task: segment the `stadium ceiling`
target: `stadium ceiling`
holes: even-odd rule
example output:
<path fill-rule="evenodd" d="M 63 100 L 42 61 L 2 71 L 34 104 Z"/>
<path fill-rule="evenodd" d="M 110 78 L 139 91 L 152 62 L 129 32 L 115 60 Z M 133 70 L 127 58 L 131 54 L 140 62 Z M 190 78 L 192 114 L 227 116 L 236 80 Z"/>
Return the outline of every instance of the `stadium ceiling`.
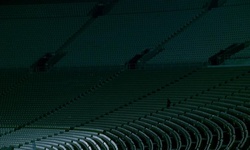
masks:
<path fill-rule="evenodd" d="M 87 2 L 96 2 L 100 0 L 0 0 L 0 5 L 24 5 L 39 4 L 50 4 L 65 3 L 72 3 Z"/>

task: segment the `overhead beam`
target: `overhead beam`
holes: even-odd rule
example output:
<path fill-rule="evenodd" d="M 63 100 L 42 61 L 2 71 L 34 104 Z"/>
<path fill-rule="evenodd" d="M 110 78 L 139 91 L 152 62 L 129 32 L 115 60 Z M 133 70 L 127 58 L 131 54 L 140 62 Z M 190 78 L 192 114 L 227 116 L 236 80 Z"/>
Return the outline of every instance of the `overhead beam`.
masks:
<path fill-rule="evenodd" d="M 100 16 L 106 15 L 113 7 L 114 5 L 118 0 L 107 0 L 105 1 L 99 1 L 89 13 L 89 14 L 91 17 L 77 30 L 56 50 L 58 51 L 53 52 L 49 52 L 44 55 L 31 65 L 31 71 L 36 72 L 45 72 L 49 70 L 66 55 L 69 51 L 64 50 L 76 39 Z"/>

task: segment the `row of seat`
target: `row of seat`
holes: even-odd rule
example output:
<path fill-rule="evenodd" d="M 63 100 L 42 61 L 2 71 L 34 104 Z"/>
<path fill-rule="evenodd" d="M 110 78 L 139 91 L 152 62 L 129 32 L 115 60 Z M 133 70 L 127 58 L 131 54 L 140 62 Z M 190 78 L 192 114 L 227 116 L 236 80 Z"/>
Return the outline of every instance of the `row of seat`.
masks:
<path fill-rule="evenodd" d="M 142 75 L 143 70 L 139 70 L 137 75 L 137 71 L 132 71 L 124 72 L 117 78 L 111 82 L 107 83 L 103 87 L 96 91 L 91 95 L 85 96 L 87 97 L 82 97 L 79 101 L 68 106 L 60 111 L 60 113 L 56 113 L 45 119 L 39 121 L 34 124 L 40 126 L 48 124 L 49 121 L 53 127 L 58 125 L 65 126 L 73 126 L 76 124 L 80 124 L 88 121 L 97 116 L 100 116 L 120 107 L 125 107 L 130 103 L 137 99 L 135 98 L 143 97 L 145 93 L 151 92 L 152 88 L 158 88 L 158 86 L 163 81 L 159 81 L 158 78 L 152 78 L 151 74 L 155 74 L 157 76 L 158 71 L 152 71 L 152 73 L 147 75 Z M 176 69 L 176 72 L 168 73 L 170 72 L 160 73 L 163 75 L 159 75 L 158 74 L 159 78 L 166 77 L 166 82 L 176 77 L 176 76 L 180 76 L 184 73 Z M 95 111 L 90 114 L 88 113 L 94 108 L 99 111 Z M 86 115 L 77 115 L 79 114 L 88 114 Z"/>
<path fill-rule="evenodd" d="M 236 127 L 232 127 L 232 124 L 229 124 L 227 119 L 235 119 L 234 115 L 240 112 L 234 112 L 230 110 L 233 115 L 229 115 L 226 113 L 219 111 L 221 115 L 217 115 L 217 112 L 211 109 L 216 115 L 211 114 L 213 113 L 205 113 L 209 109 L 205 107 L 201 109 L 188 112 L 185 109 L 186 106 L 179 106 L 178 111 L 170 109 L 158 112 L 139 119 L 132 122 L 129 122 L 119 127 L 103 132 L 106 136 L 113 139 L 113 143 L 117 143 L 118 144 L 116 148 L 113 146 L 114 149 L 118 148 L 129 149 L 134 149 L 138 148 L 142 149 L 146 148 L 151 149 L 178 149 L 183 148 L 190 149 L 197 149 L 201 148 L 208 149 L 217 149 L 221 148 L 225 149 L 235 147 L 242 148 L 247 140 L 246 138 L 241 138 L 239 135 L 247 132 L 242 127 L 242 133 L 237 133 L 233 132 Z M 65 138 L 74 139 L 68 135 L 72 135 L 76 136 L 82 132 L 76 131 L 69 131 L 69 133 L 65 133 L 60 136 L 55 136 L 52 138 L 44 139 L 42 143 L 56 139 L 60 139 L 62 140 Z M 103 143 L 98 146 L 101 147 L 107 147 L 104 149 L 108 149 L 106 144 Z M 80 139 L 84 138 L 82 136 L 75 139 L 74 141 L 78 141 L 80 144 Z M 25 146 L 21 147 L 22 149 L 33 146 L 30 143 L 29 146 Z M 92 145 L 92 149 L 100 149 L 95 147 Z M 47 143 L 47 147 L 52 146 L 51 144 Z M 222 119 L 223 115 L 225 115 L 225 119 Z M 38 140 L 37 144 L 38 146 L 40 142 Z M 91 150 L 91 146 L 87 148 Z M 235 138 L 239 136 L 238 140 Z M 80 148 L 83 148 L 82 143 L 81 146 Z M 53 142 L 58 143 L 56 140 Z M 242 137 L 248 137 L 247 135 Z M 183 110 L 180 108 L 184 108 Z M 72 142 L 76 144 L 76 142 Z"/>
<path fill-rule="evenodd" d="M 247 71 L 248 67 L 244 68 L 227 68 L 219 70 L 218 68 L 212 68 L 201 70 L 189 76 L 190 80 L 193 80 L 192 76 L 201 77 L 204 75 L 210 76 L 211 72 L 217 80 L 218 85 L 213 82 L 214 87 L 207 91 L 198 94 L 179 103 L 176 101 L 173 107 L 161 110 L 165 107 L 163 102 L 151 95 L 143 100 L 128 105 L 127 107 L 121 108 L 104 116 L 82 125 L 78 128 L 87 128 L 100 129 L 117 143 L 117 147 L 127 147 L 127 149 L 145 148 L 152 149 L 182 149 L 180 148 L 193 149 L 213 149 L 237 147 L 240 148 L 244 147 L 247 139 L 248 139 L 248 131 L 247 126 L 244 122 L 240 120 L 236 114 L 245 113 L 241 111 L 236 112 L 228 108 L 228 103 L 233 100 L 227 100 L 228 97 L 237 93 L 242 92 L 246 89 L 244 83 L 240 88 L 236 83 L 241 83 L 242 80 L 246 82 L 247 80 L 248 74 L 241 76 L 236 80 L 229 81 L 234 76 L 242 74 Z M 223 77 L 217 78 L 223 74 L 224 71 L 224 81 L 229 80 L 228 82 L 222 82 Z M 232 111 L 229 115 L 225 110 Z M 231 105 L 232 109 L 238 105 Z M 206 80 L 210 81 L 214 79 L 207 78 Z M 239 101 L 235 101 L 242 104 L 245 102 Z M 156 95 L 161 93 L 156 91 Z M 206 85 L 206 82 L 201 83 Z M 178 86 L 178 83 L 173 84 Z M 212 96 L 215 98 L 210 98 Z"/>
<path fill-rule="evenodd" d="M 43 117 L 42 118 L 40 117 L 35 120 L 30 122 L 26 125 L 30 125 L 37 128 L 42 127 L 50 128 L 54 126 L 58 126 L 59 124 L 54 124 L 53 121 L 54 123 L 56 119 L 52 117 L 47 117 L 50 115 L 56 113 L 56 110 L 54 113 L 43 115 Z M 10 140 L 10 144 L 11 142 L 15 138 L 17 143 L 26 143 L 24 142 L 29 140 L 24 139 L 22 140 L 15 135 L 20 135 L 24 134 L 21 132 L 16 132 L 14 133 L 16 134 L 11 133 L 8 138 L 5 135 L 6 139 Z M 170 74 L 166 73 L 165 75 L 161 75 L 163 78 L 166 74 L 169 78 L 170 77 L 167 81 L 172 79 L 184 73 L 182 69 L 178 70 L 177 68 L 176 72 L 174 72 Z M 35 81 L 34 79 L 39 78 L 39 80 L 45 84 L 52 84 L 48 82 L 46 78 L 42 77 L 47 75 L 45 74 L 40 77 L 39 77 L 40 75 L 33 79 L 34 81 L 30 83 L 35 83 L 36 79 Z M 33 123 L 44 118 L 46 118 L 46 121 L 43 121 L 44 123 L 45 124 Z M 124 76 L 127 78 L 128 77 L 130 78 L 134 73 L 133 71 Z M 119 84 L 124 78 L 121 77 L 117 83 L 119 87 Z M 146 75 L 144 79 L 146 83 L 146 81 L 147 79 L 151 77 L 150 76 L 149 74 L 148 77 Z M 30 106 L 30 111 L 34 111 L 35 112 L 34 106 L 32 106 L 31 108 Z M 95 115 L 93 115 L 88 117 L 89 119 L 95 117 Z M 24 122 L 28 120 L 29 116 L 25 116 L 27 120 L 23 120 Z M 48 100 L 49 104 L 52 104 L 49 99 L 44 99 L 47 100 Z M 157 75 L 158 70 L 153 74 Z M 156 81 L 157 80 L 151 80 L 152 83 Z M 37 114 L 32 113 L 34 114 L 31 115 L 30 113 L 29 115 L 33 116 Z M 61 127 L 63 123 L 61 122 L 60 121 L 60 125 Z M 74 121 L 72 125 L 74 125 L 77 123 L 75 122 Z M 143 73 L 139 73 L 141 77 L 143 74 Z M 133 83 L 131 86 L 137 85 Z M 124 102 L 120 102 L 120 104 L 124 104 Z M 63 111 L 65 111 L 65 107 L 63 107 Z M 77 118 L 72 117 L 72 119 L 74 119 L 75 120 Z M 31 135 L 30 140 L 32 140 L 33 139 Z M 149 91 L 146 88 L 145 92 Z M 23 126 L 20 128 L 22 132 L 22 130 L 21 128 L 25 127 Z M 11 121 L 12 120 L 14 118 L 10 118 Z M 42 81 L 45 79 L 46 82 Z M 147 86 L 151 86 L 150 84 Z M 48 118 L 52 118 L 51 120 Z M 190 69 L 186 70 L 189 71 Z M 71 110 L 72 112 L 72 109 L 68 109 Z M 142 83 L 144 82 L 142 81 L 141 81 Z M 61 79 L 56 79 L 59 80 Z M 109 105 L 108 103 L 107 106 Z M 65 115 L 64 118 L 65 120 Z M 59 120 L 58 117 L 57 119 Z M 138 95 L 140 95 L 139 93 Z M 27 105 L 26 107 L 28 107 Z M 68 113 L 70 113 L 69 111 Z M 62 114 L 61 116 L 63 116 Z M 19 123 L 21 123 L 20 121 Z M 64 125 L 63 127 L 65 127 Z M 157 84 L 156 85 L 157 87 Z M 67 115 L 67 112 L 66 113 Z M 44 125 L 46 126 L 43 126 Z M 18 128 L 19 130 L 19 127 Z"/>
<path fill-rule="evenodd" d="M 50 114 L 56 113 L 56 112 L 65 107 L 65 106 L 78 100 L 79 95 L 86 95 L 90 93 L 91 91 L 100 87 L 111 79 L 106 80 L 105 78 L 109 77 L 109 76 L 113 78 L 117 69 L 112 70 L 108 71 L 100 70 L 95 70 L 79 69 L 73 71 L 73 73 L 71 68 L 70 70 L 62 72 L 59 70 L 52 71 L 48 73 L 36 74 L 28 74 L 30 75 L 28 79 L 13 90 L 11 94 L 7 94 L 3 99 L 0 107 L 1 109 L 0 116 L 1 120 L 1 127 L 19 128 L 23 126 L 34 122 Z M 74 97 L 77 95 L 78 95 L 75 99 Z"/>
<path fill-rule="evenodd" d="M 22 128 L 8 135 L 2 136 L 0 141 L 20 148 L 32 147 L 32 141 L 46 147 L 56 145 L 47 143 L 44 146 L 44 140 L 49 140 L 53 138 L 63 139 L 68 134 L 76 135 L 76 129 L 82 130 L 81 134 L 87 132 L 86 128 L 90 130 L 99 129 L 97 133 L 106 135 L 119 147 L 130 149 L 142 148 L 155 149 L 195 149 L 202 148 L 209 149 L 237 147 L 245 148 L 248 141 L 248 124 L 249 117 L 247 117 L 249 104 L 247 100 L 247 86 L 250 81 L 249 76 L 248 67 L 241 67 L 239 68 L 205 68 L 197 70 L 189 70 L 182 72 L 178 70 L 170 72 L 169 71 L 149 72 L 141 70 L 124 71 L 119 77 L 97 89 L 90 95 L 81 98 L 77 101 L 68 105 L 55 113 L 50 114 L 26 126 L 31 128 Z M 174 94 L 170 97 L 171 101 L 170 109 L 166 109 L 166 95 L 170 89 Z M 95 141 L 100 149 L 113 147 L 115 150 L 114 145 Z M 62 130 L 49 130 L 46 133 L 38 128 L 59 128 Z M 75 143 L 79 143 L 80 140 L 84 139 L 83 136 L 74 139 Z M 96 149 L 93 144 L 90 144 L 88 140 L 89 149 Z M 185 85 L 190 85 L 188 91 Z M 39 129 L 35 130 L 29 129 L 34 127 Z M 182 99 L 178 96 L 183 93 Z M 25 135 L 30 135 L 23 138 L 19 138 Z M 153 74 L 159 78 L 153 78 Z M 122 100 L 122 95 L 126 96 Z M 91 111 L 94 107 L 96 111 Z M 244 117 L 245 122 L 241 121 Z M 117 96 L 113 95 L 115 91 Z M 13 140 L 17 141 L 14 144 Z M 100 101 L 105 99 L 107 101 Z"/>
<path fill-rule="evenodd" d="M 34 141 L 15 149 L 28 149 L 32 150 L 34 148 L 34 144 L 37 148 L 44 149 L 59 149 L 59 150 L 63 149 L 64 150 L 68 149 L 72 150 L 79 149 L 93 149 L 106 150 L 110 148 L 119 150 L 118 149 L 117 144 L 110 138 L 108 136 L 104 134 L 91 131 L 76 130 L 72 130 L 69 132 L 61 132 L 61 134 L 55 134 L 54 136 L 35 141 Z M 101 130 L 97 131 L 101 133 Z"/>

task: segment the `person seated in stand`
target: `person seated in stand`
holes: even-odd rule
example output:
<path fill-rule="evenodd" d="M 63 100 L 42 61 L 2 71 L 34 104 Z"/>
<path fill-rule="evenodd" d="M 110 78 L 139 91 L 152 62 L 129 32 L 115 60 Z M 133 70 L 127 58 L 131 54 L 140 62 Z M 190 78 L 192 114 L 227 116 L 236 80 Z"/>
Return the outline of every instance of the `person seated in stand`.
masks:
<path fill-rule="evenodd" d="M 169 108 L 171 104 L 171 102 L 169 98 L 167 100 L 167 108 Z"/>
<path fill-rule="evenodd" d="M 146 54 L 151 50 L 147 48 L 147 49 L 144 50 L 141 54 L 142 56 Z"/>

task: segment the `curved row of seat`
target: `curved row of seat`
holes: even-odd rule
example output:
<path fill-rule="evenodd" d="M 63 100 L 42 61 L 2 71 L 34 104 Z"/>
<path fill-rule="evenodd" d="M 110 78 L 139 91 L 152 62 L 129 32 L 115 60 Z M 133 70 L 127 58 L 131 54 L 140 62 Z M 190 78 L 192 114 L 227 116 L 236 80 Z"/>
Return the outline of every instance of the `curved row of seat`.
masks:
<path fill-rule="evenodd" d="M 164 149 L 242 149 L 247 148 L 247 143 L 249 143 L 249 109 L 250 105 L 248 99 L 250 97 L 248 85 L 250 83 L 249 76 L 248 67 L 242 67 L 238 68 L 205 68 L 193 71 L 188 70 L 184 73 L 177 70 L 171 73 L 162 71 L 158 72 L 138 70 L 124 72 L 117 78 L 97 90 L 92 94 L 86 97 L 85 101 L 78 100 L 65 107 L 56 113 L 50 114 L 28 125 L 17 130 L 10 134 L 2 136 L 0 143 L 4 143 L 4 146 L 14 146 L 18 149 L 31 149 L 35 146 L 40 149 L 70 149 L 70 144 L 75 149 Z M 166 94 L 169 94 L 171 101 L 170 107 L 166 109 Z M 99 101 L 98 98 L 106 99 L 110 101 Z M 114 89 L 118 92 L 115 98 Z M 159 78 L 152 78 L 153 74 Z M 185 85 L 190 85 L 188 90 Z M 96 108 L 94 112 L 92 108 Z M 40 130 L 44 128 L 47 130 Z"/>
<path fill-rule="evenodd" d="M 14 149 L 33 150 L 34 146 L 35 147 L 39 149 L 46 149 L 65 150 L 72 150 L 91 149 L 106 150 L 110 149 L 114 149 L 118 150 L 118 146 L 117 145 L 110 137 L 102 133 L 100 129 L 98 132 L 89 131 L 77 130 L 72 130 L 67 132 L 63 132 L 63 131 L 58 134 L 54 134 L 53 136 L 45 137 L 41 139 L 36 140 L 19 147 Z"/>
<path fill-rule="evenodd" d="M 107 116 L 105 115 L 120 108 L 127 108 L 128 105 L 134 101 L 141 101 L 137 99 L 142 99 L 146 96 L 145 93 L 149 93 L 153 88 L 157 89 L 158 87 L 163 81 L 159 80 L 156 78 L 151 78 L 153 74 L 159 78 L 166 77 L 164 82 L 168 82 L 173 79 L 177 76 L 182 76 L 185 72 L 189 72 L 193 69 L 187 69 L 186 71 L 177 69 L 171 73 L 167 72 L 162 72 L 160 75 L 158 71 L 150 71 L 152 72 L 142 70 L 138 71 L 131 71 L 123 72 L 119 77 L 112 81 L 102 86 L 99 90 L 95 90 L 92 94 L 85 97 L 80 97 L 78 101 L 67 106 L 60 110 L 60 113 L 54 113 L 45 119 L 39 120 L 30 126 L 41 126 L 48 125 L 48 121 L 50 126 L 73 126 L 87 122 L 99 116 Z M 92 111 L 94 107 L 98 111 Z M 146 75 L 142 73 L 150 73 Z M 80 114 L 87 114 L 85 115 L 78 115 Z M 148 109 L 144 111 L 149 111 Z M 140 87 L 144 87 L 143 89 Z"/>
<path fill-rule="evenodd" d="M 21 87 L 6 96 L 9 89 L 3 90 L 1 94 L 6 97 L 6 103 L 1 103 L 0 124 L 0 148 L 4 147 L 13 146 L 17 149 L 54 149 L 58 150 L 91 149 L 125 149 L 129 150 L 144 149 L 155 149 L 159 150 L 172 149 L 247 149 L 250 141 L 249 136 L 250 125 L 249 110 L 250 106 L 249 101 L 250 96 L 248 87 L 250 83 L 248 67 L 241 67 L 237 68 L 207 68 L 196 71 L 173 70 L 153 72 L 133 70 L 124 72 L 118 79 L 116 75 L 103 81 L 103 77 L 110 76 L 110 72 L 106 74 L 103 72 L 83 74 L 64 71 L 56 75 L 52 73 L 34 75 L 29 81 L 24 83 L 20 79 Z M 249 38 L 247 25 L 237 29 L 237 33 L 233 32 L 239 20 L 244 23 L 249 19 L 247 15 L 249 5 L 245 6 L 222 7 L 209 12 L 180 36 L 174 37 L 181 32 L 195 20 L 206 14 L 200 6 L 207 0 L 197 2 L 197 10 L 178 11 L 151 13 L 146 16 L 142 14 L 131 15 L 127 14 L 115 14 L 116 8 L 112 11 L 113 15 L 104 16 L 98 19 L 69 49 L 85 47 L 85 51 L 80 50 L 69 54 L 57 66 L 67 66 L 83 64 L 119 64 L 131 56 L 135 49 L 139 50 L 144 47 L 150 47 L 167 35 L 171 35 L 160 44 L 164 45 L 170 39 L 174 38 L 165 48 L 173 50 L 165 53 L 148 63 L 168 63 L 179 62 L 202 61 L 209 55 L 233 42 L 240 40 L 245 40 Z M 51 46 L 55 48 L 67 37 L 87 19 L 87 17 L 69 18 L 71 22 L 58 28 L 57 25 L 66 21 L 62 18 L 30 21 L 8 19 L 3 25 L 3 34 L 14 35 L 19 38 L 14 47 L 4 46 L 6 49 L 25 48 L 23 55 L 36 46 L 38 50 L 34 56 L 38 56 Z M 41 44 L 45 40 L 39 40 L 38 44 L 31 45 L 20 42 L 20 37 L 37 35 L 38 28 L 31 28 L 27 34 L 23 34 L 25 30 L 14 32 L 27 27 L 35 26 L 42 23 L 45 27 L 52 23 L 55 30 L 48 35 L 57 35 L 64 27 L 71 26 L 54 44 Z M 87 57 L 91 56 L 97 53 L 103 54 L 103 49 L 96 46 L 93 41 L 109 50 L 104 52 L 113 57 L 103 57 L 95 61 Z M 17 66 L 24 66 L 33 61 L 31 57 L 18 57 L 17 61 L 3 65 L 14 66 L 18 61 L 23 62 Z M 231 22 L 232 24 L 223 28 L 219 31 L 217 27 L 222 25 L 220 16 L 226 15 L 222 19 L 224 23 Z M 21 28 L 14 30 L 15 26 L 7 27 L 8 24 L 19 23 Z M 110 36 L 117 35 L 118 32 L 120 36 L 114 41 L 110 41 Z M 178 20 L 166 22 L 161 20 L 171 19 L 174 14 Z M 190 48 L 196 54 L 185 57 Z M 215 43 L 210 37 L 221 39 L 219 44 Z M 46 31 L 36 38 L 37 39 L 44 39 Z M 168 97 L 171 101 L 170 107 L 166 108 Z M 90 3 L 85 10 L 89 9 L 95 3 Z M 205 24 L 209 24 L 210 28 L 202 28 Z M 77 59 L 76 55 L 82 57 L 77 61 L 71 61 Z M 141 39 L 136 45 L 131 41 L 137 41 Z M 203 47 L 210 43 L 210 47 Z M 5 57 L 11 53 L 4 53 Z M 177 55 L 182 57 L 176 60 Z M 115 24 L 110 24 L 111 20 Z M 204 33 L 209 36 L 204 37 Z M 191 34 L 193 38 L 188 38 Z M 211 20 L 215 23 L 210 24 Z M 194 16 L 191 20 L 190 16 Z"/>
<path fill-rule="evenodd" d="M 78 94 L 83 92 L 81 90 L 85 91 L 83 95 L 87 95 L 94 90 L 99 88 L 106 83 L 109 82 L 119 74 L 119 67 L 114 68 L 109 70 L 109 71 L 99 68 L 74 68 L 68 70 L 64 70 L 62 75 L 59 70 L 52 71 L 48 73 L 36 74 L 29 74 L 28 82 L 23 82 L 20 87 L 21 88 L 16 88 L 16 94 L 12 95 L 8 94 L 5 96 L 6 102 L 2 103 L 0 116 L 1 120 L 0 127 L 2 130 L 0 133 L 0 148 L 7 146 L 17 146 L 28 141 L 41 138 L 42 135 L 46 137 L 44 132 L 40 130 L 35 130 L 34 134 L 29 134 L 33 136 L 28 136 L 24 138 L 20 138 L 20 137 L 30 133 L 30 130 L 23 130 L 26 126 L 30 125 L 37 121 L 57 112 L 73 102 L 79 100 L 79 95 L 73 100 L 69 100 L 72 95 L 57 101 L 53 97 L 53 99 L 48 98 L 48 95 L 55 96 L 54 93 L 48 90 L 52 85 L 56 88 L 66 88 L 60 86 L 65 84 L 70 84 L 71 88 L 74 88 L 74 86 L 82 86 L 82 88 L 78 89 Z M 55 82 L 61 81 L 67 76 L 67 83 Z M 63 96 L 67 93 L 73 92 L 69 89 L 67 89 Z M 89 80 L 80 80 L 84 77 L 89 78 Z M 29 97 L 34 97 L 34 101 L 30 101 Z M 44 93 L 48 93 L 47 98 L 42 98 L 45 96 Z M 26 89 L 31 89 L 30 92 L 23 92 L 28 90 Z M 48 127 L 34 127 L 37 128 L 44 128 L 51 127 L 47 126 Z M 50 135 L 54 133 L 53 130 L 51 134 L 47 133 L 46 134 Z M 32 91 L 37 91 L 32 94 L 30 93 Z M 106 76 L 110 77 L 105 80 Z M 55 87 L 55 85 L 59 84 L 59 86 Z M 36 101 L 41 98 L 41 101 Z M 87 91 L 84 90 L 92 88 Z M 54 74 L 53 78 L 50 77 Z M 77 90 L 74 91 L 77 93 Z"/>
<path fill-rule="evenodd" d="M 80 125 L 76 125 L 72 130 L 56 135 L 42 139 L 43 142 L 47 140 L 65 138 L 69 135 L 75 135 L 73 139 L 74 143 L 78 143 L 80 148 L 93 149 L 141 149 L 233 149 L 231 148 L 239 149 L 246 148 L 249 141 L 248 129 L 249 119 L 248 115 L 250 112 L 248 109 L 250 103 L 245 99 L 248 88 L 246 86 L 250 81 L 248 80 L 249 74 L 247 68 L 229 68 L 220 70 L 217 68 L 212 68 L 198 71 L 187 77 L 194 82 L 194 78 L 201 82 L 199 78 L 206 74 L 208 77 L 212 72 L 216 79 L 212 84 L 205 87 L 209 89 L 203 91 L 195 90 L 199 93 L 180 101 L 174 101 L 170 108 L 166 109 L 162 100 L 157 98 L 164 90 L 157 91 L 153 94 L 140 100 L 129 103 L 126 107 L 122 107 L 101 117 L 97 117 L 93 120 Z M 102 134 L 110 138 L 116 145 L 95 141 L 99 147 L 89 143 L 85 140 L 89 146 L 83 146 L 80 141 L 84 141 L 83 136 L 76 136 L 85 133 L 87 129 L 93 130 L 98 129 L 97 134 Z M 184 79 L 172 85 L 178 85 L 188 81 Z M 226 73 L 221 79 L 217 78 L 223 74 L 222 72 Z M 92 135 L 87 136 L 94 140 Z M 47 146 L 54 146 L 47 143 Z M 19 147 L 26 148 L 26 145 Z M 206 83 L 204 80 L 202 84 Z M 127 74 L 126 76 L 132 75 Z"/>
<path fill-rule="evenodd" d="M 164 149 L 228 149 L 235 148 L 240 149 L 247 148 L 247 143 L 249 140 L 248 131 L 246 125 L 238 116 L 240 114 L 244 114 L 244 112 L 230 108 L 224 105 L 219 106 L 217 102 L 204 107 L 200 107 L 195 109 L 195 105 L 187 111 L 187 105 L 182 105 L 156 112 L 120 126 L 104 131 L 100 130 L 101 133 L 96 133 L 77 130 L 71 130 L 68 132 L 62 132 L 62 134 L 56 135 L 40 141 L 36 141 L 36 145 L 41 148 L 56 148 L 55 144 L 60 145 L 58 141 L 64 141 L 65 143 L 61 143 L 61 147 L 71 144 L 78 149 L 84 148 L 85 149 L 120 149 L 118 148 L 127 149 Z M 21 146 L 20 149 L 28 149 L 28 147 L 32 148 L 32 142 L 29 145 Z M 64 139 L 69 139 L 67 144 Z M 79 129 L 85 129 L 80 127 L 79 127 Z M 49 142 L 55 142 L 52 144 Z"/>
<path fill-rule="evenodd" d="M 53 114 L 57 113 L 57 111 L 54 112 L 49 114 L 47 114 L 41 118 L 38 118 L 37 120 L 33 122 L 33 121 L 28 124 L 25 125 L 37 128 L 50 128 L 54 126 L 61 126 L 58 124 L 53 124 L 52 122 L 56 121 L 57 120 L 58 122 L 58 118 L 56 119 L 55 120 L 55 116 L 51 117 L 47 117 Z M 26 132 L 28 132 L 29 131 L 25 130 L 24 129 L 24 133 L 20 132 L 16 132 L 14 129 L 15 132 L 10 134 L 10 135 L 8 138 L 6 135 L 2 138 L 5 139 L 3 138 L 7 139 L 5 140 L 0 141 L 5 143 L 5 144 L 9 143 L 11 145 L 17 145 L 21 144 L 21 145 L 27 141 L 29 141 L 35 139 L 37 139 L 34 137 L 30 136 L 26 137 L 30 139 L 29 140 L 25 138 L 24 139 L 18 138 L 21 136 Z M 142 75 L 145 77 L 142 81 L 138 80 L 139 81 L 140 81 L 142 85 L 145 81 L 146 82 L 152 74 L 152 72 L 155 76 L 159 76 L 159 78 L 166 77 L 167 74 L 168 78 L 167 81 L 172 79 L 176 77 L 177 76 L 179 76 L 186 72 L 182 69 L 178 70 L 178 68 L 176 71 L 170 74 L 166 72 L 166 74 L 163 74 L 161 75 L 157 73 L 159 71 L 157 71 L 154 73 L 151 71 L 151 75 L 149 74 L 148 77 L 144 75 L 144 72 L 144 71 L 138 74 L 138 77 Z M 44 74 L 41 76 L 42 77 L 38 76 L 40 80 L 42 79 L 43 84 L 48 84 L 46 83 L 53 84 L 46 81 L 48 80 L 44 77 L 42 76 L 46 76 L 48 75 Z M 46 119 L 45 124 L 33 124 L 37 121 L 40 120 L 44 120 L 45 117 Z M 131 80 L 131 75 L 135 75 L 132 70 L 132 72 L 124 76 L 129 79 L 126 80 Z M 26 126 L 21 126 L 21 128 L 20 129 L 18 125 L 17 127 L 18 129 L 19 130 L 23 131 L 23 128 Z M 35 117 L 36 113 L 32 113 L 31 117 Z M 13 117 L 9 116 L 12 121 L 16 121 L 18 120 L 13 120 Z M 89 116 L 88 118 L 92 118 L 96 116 L 94 114 L 93 116 Z M 50 118 L 52 118 L 51 123 L 49 123 L 48 125 L 49 119 Z M 78 123 L 74 121 L 72 125 L 76 125 Z M 155 84 L 155 87 L 157 87 L 160 82 L 156 81 L 159 83 Z M 20 119 L 25 122 L 26 120 L 22 119 L 23 116 L 18 119 Z M 117 82 L 119 86 L 122 79 Z M 28 111 L 32 111 L 35 109 L 31 107 L 29 108 L 32 108 Z M 33 134 L 36 136 L 38 135 L 40 131 L 38 130 L 37 129 L 38 134 Z M 12 143 L 13 140 L 17 141 L 16 142 L 16 144 Z M 124 104 L 124 102 L 120 102 L 117 104 Z M 154 79 L 150 82 L 155 82 L 156 80 Z M 52 103 L 48 101 L 46 103 L 50 104 Z M 144 94 L 146 91 L 150 91 L 147 89 L 146 88 Z M 134 83 L 130 85 L 130 86 L 134 86 Z M 76 120 L 76 118 L 72 117 L 72 119 Z M 36 138 L 38 139 L 43 137 L 38 137 Z M 190 71 L 190 69 L 187 69 L 187 71 Z M 37 81 L 35 80 L 35 78 L 31 80 Z M 44 78 L 46 82 L 43 82 Z M 140 93 L 138 94 L 137 92 L 137 95 L 141 95 Z M 26 105 L 27 108 L 30 105 Z M 62 109 L 65 109 L 65 107 L 62 107 Z M 18 121 L 20 125 L 22 123 Z M 59 116 L 63 116 L 61 113 L 58 113 L 62 115 Z M 53 134 L 54 133 L 50 133 L 49 135 Z M 66 128 L 68 127 L 64 126 L 62 126 Z M 60 80 L 60 78 L 56 79 L 59 80 Z M 17 114 L 14 116 L 18 116 Z M 62 123 L 61 120 L 60 123 L 61 124 Z M 80 119 L 78 122 L 81 121 Z M 137 80 L 136 77 L 135 80 Z M 30 84 L 29 82 L 28 86 Z M 149 85 L 152 86 L 152 84 Z M 144 112 L 140 113 L 143 114 L 143 113 Z M 24 116 L 27 117 L 29 116 Z M 7 120 L 6 118 L 5 121 Z M 7 143 L 5 142 L 8 141 Z"/>

